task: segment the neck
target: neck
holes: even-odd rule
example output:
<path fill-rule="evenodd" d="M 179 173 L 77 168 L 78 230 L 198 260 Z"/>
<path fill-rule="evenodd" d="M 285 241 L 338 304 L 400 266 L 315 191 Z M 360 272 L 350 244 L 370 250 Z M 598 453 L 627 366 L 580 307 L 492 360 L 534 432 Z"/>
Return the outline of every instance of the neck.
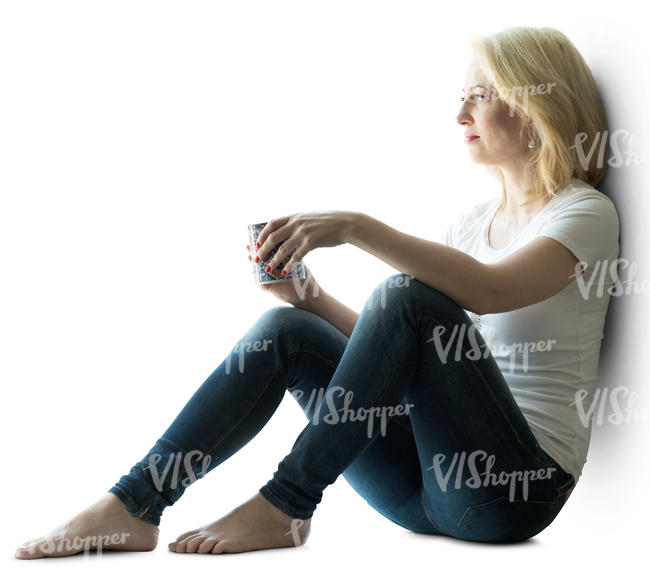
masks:
<path fill-rule="evenodd" d="M 506 200 L 504 205 L 501 209 L 502 213 L 508 216 L 524 216 L 536 213 L 544 205 L 548 202 L 548 198 L 542 198 L 534 197 L 530 191 L 530 183 L 528 179 L 524 174 L 523 170 L 505 170 L 502 168 L 504 183 Z"/>

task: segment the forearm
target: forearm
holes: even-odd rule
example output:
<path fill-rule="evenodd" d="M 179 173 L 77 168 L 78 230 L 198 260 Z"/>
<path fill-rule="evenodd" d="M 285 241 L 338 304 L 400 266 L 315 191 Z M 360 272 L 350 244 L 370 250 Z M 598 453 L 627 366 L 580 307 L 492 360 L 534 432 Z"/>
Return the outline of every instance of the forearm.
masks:
<path fill-rule="evenodd" d="M 331 324 L 348 337 L 350 337 L 358 319 L 359 314 L 332 296 L 328 294 L 321 289 L 318 296 L 304 301 L 299 306 L 320 316 Z"/>
<path fill-rule="evenodd" d="M 349 227 L 346 241 L 381 259 L 399 271 L 435 288 L 452 299 L 465 309 L 481 314 L 488 308 L 491 295 L 489 268 L 478 260 L 459 250 L 437 242 L 426 240 L 403 233 L 364 213 L 358 213 Z"/>

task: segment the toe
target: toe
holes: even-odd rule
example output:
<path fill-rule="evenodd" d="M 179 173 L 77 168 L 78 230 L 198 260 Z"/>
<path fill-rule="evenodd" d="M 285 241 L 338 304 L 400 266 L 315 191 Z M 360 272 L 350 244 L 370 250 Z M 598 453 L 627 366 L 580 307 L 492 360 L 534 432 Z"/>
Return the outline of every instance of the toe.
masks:
<path fill-rule="evenodd" d="M 205 540 L 206 536 L 198 534 L 192 538 L 187 542 L 186 549 L 186 553 L 194 553 L 203 541 Z"/>
<path fill-rule="evenodd" d="M 180 541 L 178 543 L 176 547 L 176 552 L 184 553 L 188 551 L 187 548 L 188 543 L 197 535 L 192 535 L 188 537 L 187 537 Z"/>
<path fill-rule="evenodd" d="M 15 554 L 15 558 L 26 559 L 35 558 L 35 548 L 30 545 L 24 545 L 16 549 Z"/>
<path fill-rule="evenodd" d="M 194 529 L 181 534 L 176 538 L 176 542 L 179 542 L 185 540 L 199 532 L 199 529 Z"/>
<path fill-rule="evenodd" d="M 199 545 L 197 549 L 197 553 L 210 553 L 215 545 L 219 542 L 216 538 L 208 538 Z"/>
<path fill-rule="evenodd" d="M 194 535 L 198 532 L 198 530 L 194 530 L 182 534 L 178 536 L 176 540 L 168 544 L 168 548 L 172 551 L 177 552 L 185 552 L 185 545 L 188 540 Z"/>
<path fill-rule="evenodd" d="M 28 559 L 29 558 L 38 558 L 42 556 L 43 552 L 39 548 L 45 540 L 43 536 L 39 538 L 36 538 L 26 542 L 17 549 L 15 555 L 18 558 Z"/>
<path fill-rule="evenodd" d="M 231 541 L 227 540 L 221 540 L 212 548 L 211 553 L 216 554 L 225 553 L 229 553 L 234 551 Z"/>

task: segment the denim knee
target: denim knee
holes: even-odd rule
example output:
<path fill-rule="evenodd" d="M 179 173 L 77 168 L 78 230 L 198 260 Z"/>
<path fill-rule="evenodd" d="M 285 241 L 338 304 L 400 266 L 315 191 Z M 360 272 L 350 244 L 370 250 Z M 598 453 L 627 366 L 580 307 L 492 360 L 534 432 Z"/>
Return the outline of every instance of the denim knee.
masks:
<path fill-rule="evenodd" d="M 254 328 L 262 333 L 271 334 L 277 336 L 284 334 L 308 334 L 314 330 L 324 320 L 317 315 L 311 312 L 297 307 L 277 305 L 265 311 L 255 323 Z"/>
<path fill-rule="evenodd" d="M 406 306 L 423 305 L 430 309 L 435 308 L 440 317 L 445 317 L 445 321 L 456 320 L 467 320 L 467 315 L 459 305 L 449 297 L 437 289 L 420 281 L 412 276 L 401 273 L 396 273 L 381 281 L 366 301 L 365 308 L 386 311 L 391 309 L 396 310 L 402 309 Z"/>

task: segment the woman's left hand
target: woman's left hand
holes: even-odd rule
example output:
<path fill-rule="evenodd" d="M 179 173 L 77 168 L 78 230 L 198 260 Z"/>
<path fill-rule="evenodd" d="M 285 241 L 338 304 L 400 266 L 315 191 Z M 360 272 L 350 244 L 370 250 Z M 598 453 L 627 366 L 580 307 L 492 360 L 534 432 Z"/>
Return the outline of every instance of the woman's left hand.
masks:
<path fill-rule="evenodd" d="M 257 240 L 259 247 L 256 246 L 259 260 L 263 261 L 270 251 L 281 241 L 286 240 L 278 249 L 268 263 L 268 272 L 273 271 L 277 266 L 288 258 L 291 252 L 295 250 L 285 265 L 283 270 L 288 274 L 296 263 L 302 260 L 308 252 L 320 247 L 333 247 L 347 242 L 349 232 L 358 214 L 354 211 L 329 211 L 298 213 L 268 221 L 260 233 Z"/>

